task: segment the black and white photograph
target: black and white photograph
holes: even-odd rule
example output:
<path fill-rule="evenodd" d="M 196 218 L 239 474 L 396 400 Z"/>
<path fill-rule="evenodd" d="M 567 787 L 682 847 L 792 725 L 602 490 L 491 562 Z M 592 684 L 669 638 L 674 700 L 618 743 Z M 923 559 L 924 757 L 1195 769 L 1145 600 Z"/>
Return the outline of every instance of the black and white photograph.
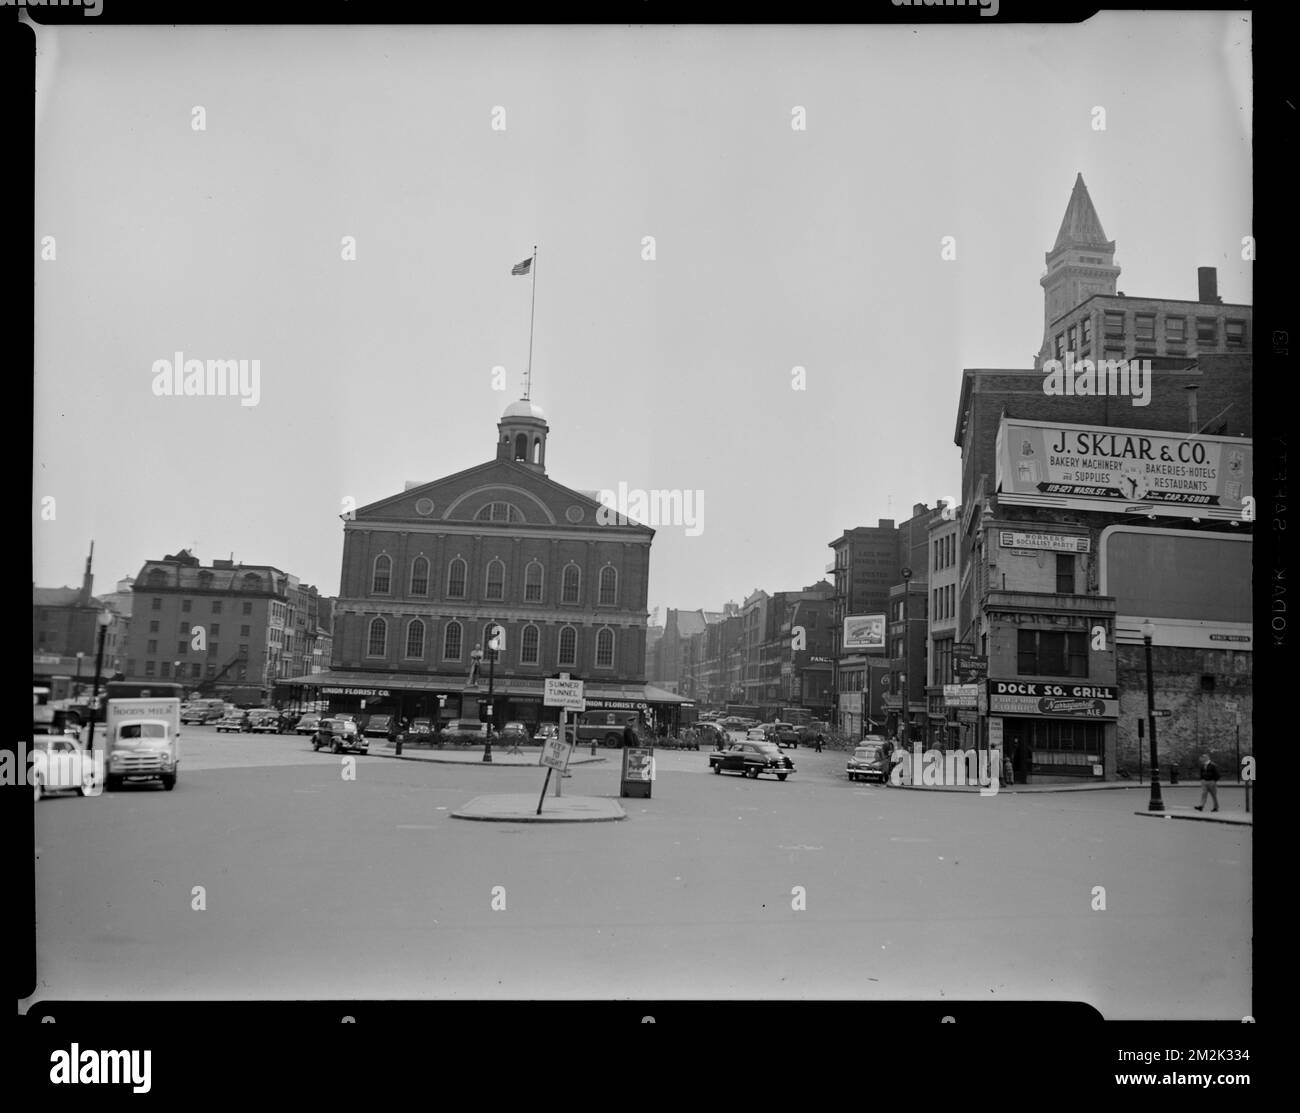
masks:
<path fill-rule="evenodd" d="M 18 1012 L 73 1002 L 1062 1002 L 1112 1022 L 1252 1020 L 1255 579 L 1254 310 L 1251 12 L 1103 10 L 1081 22 L 1006 22 L 994 0 L 956 18 L 873 24 L 274 25 L 115 25 L 86 17 L 34 23 L 33 738 L 9 776 L 33 799 L 36 984 Z M 1050 1036 L 1021 1029 L 1019 1055 Z"/>

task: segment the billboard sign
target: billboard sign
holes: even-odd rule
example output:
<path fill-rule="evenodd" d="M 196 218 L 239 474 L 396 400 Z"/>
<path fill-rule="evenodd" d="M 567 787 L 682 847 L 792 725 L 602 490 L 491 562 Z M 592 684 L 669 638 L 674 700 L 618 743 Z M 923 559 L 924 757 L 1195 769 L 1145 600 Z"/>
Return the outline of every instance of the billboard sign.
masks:
<path fill-rule="evenodd" d="M 844 621 L 844 634 L 843 649 L 849 652 L 859 652 L 877 650 L 883 651 L 885 647 L 885 614 L 870 614 L 866 615 L 847 616 Z"/>
<path fill-rule="evenodd" d="M 997 483 L 1000 501 L 1013 505 L 1064 507 L 1126 513 L 1225 520 L 1242 520 L 1244 499 L 1253 494 L 1253 455 L 1251 439 L 1158 431 L 1029 421 L 1004 417 L 998 428 L 996 451 Z"/>

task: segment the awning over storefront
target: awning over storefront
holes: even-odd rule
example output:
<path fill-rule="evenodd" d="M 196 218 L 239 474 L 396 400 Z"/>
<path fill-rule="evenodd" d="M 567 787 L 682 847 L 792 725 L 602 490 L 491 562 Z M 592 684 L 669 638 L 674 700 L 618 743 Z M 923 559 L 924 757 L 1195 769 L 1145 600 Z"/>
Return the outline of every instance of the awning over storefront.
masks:
<path fill-rule="evenodd" d="M 470 692 L 485 696 L 488 689 L 487 677 L 480 675 L 478 685 L 470 686 L 465 675 L 434 674 L 424 677 L 406 674 L 331 671 L 278 680 L 280 686 L 297 686 L 319 690 L 321 696 L 348 696 L 383 697 L 405 692 L 464 694 Z M 584 686 L 588 707 L 606 710 L 637 710 L 653 704 L 693 707 L 694 701 L 651 685 L 606 685 L 588 681 Z M 519 699 L 535 698 L 540 702 L 544 694 L 544 678 L 497 678 L 492 686 L 495 696 Z"/>

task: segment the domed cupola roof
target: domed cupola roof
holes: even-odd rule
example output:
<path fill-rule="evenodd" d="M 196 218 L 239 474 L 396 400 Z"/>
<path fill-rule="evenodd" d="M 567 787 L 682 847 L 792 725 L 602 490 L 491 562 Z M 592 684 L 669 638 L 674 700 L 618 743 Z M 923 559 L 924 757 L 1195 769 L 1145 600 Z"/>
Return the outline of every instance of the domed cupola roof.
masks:
<path fill-rule="evenodd" d="M 502 422 L 520 418 L 532 418 L 545 422 L 546 418 L 543 409 L 530 400 L 526 399 L 520 399 L 507 406 L 502 415 Z"/>

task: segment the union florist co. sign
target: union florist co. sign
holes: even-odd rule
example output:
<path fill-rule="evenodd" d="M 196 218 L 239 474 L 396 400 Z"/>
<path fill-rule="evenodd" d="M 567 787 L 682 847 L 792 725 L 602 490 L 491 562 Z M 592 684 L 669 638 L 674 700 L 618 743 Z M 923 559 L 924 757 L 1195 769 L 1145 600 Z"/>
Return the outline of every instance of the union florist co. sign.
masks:
<path fill-rule="evenodd" d="M 1227 520 L 1247 518 L 1247 502 L 1253 491 L 1253 453 L 1250 439 L 1147 430 L 1037 422 L 1004 418 L 998 429 L 996 451 L 997 479 L 1001 502 L 1014 505 L 1050 506 Z"/>
<path fill-rule="evenodd" d="M 988 714 L 993 715 L 1026 715 L 1080 718 L 1117 719 L 1119 706 L 1117 689 L 1112 686 L 1092 684 L 1047 683 L 1017 680 L 988 680 Z"/>

